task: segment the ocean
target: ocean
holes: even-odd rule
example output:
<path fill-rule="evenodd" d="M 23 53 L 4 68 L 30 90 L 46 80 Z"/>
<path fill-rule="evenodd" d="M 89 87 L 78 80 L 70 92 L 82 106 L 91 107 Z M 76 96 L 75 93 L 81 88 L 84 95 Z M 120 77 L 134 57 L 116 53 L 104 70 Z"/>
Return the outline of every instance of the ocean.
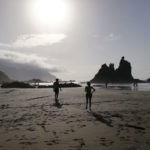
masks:
<path fill-rule="evenodd" d="M 108 84 L 108 89 L 121 90 L 125 90 L 140 91 L 150 91 L 150 83 L 138 83 L 138 86 L 136 87 L 133 86 L 133 84 Z M 103 88 L 105 88 L 105 84 L 93 84 L 93 86 Z"/>
<path fill-rule="evenodd" d="M 108 84 L 108 88 L 107 89 L 119 90 L 123 90 L 138 91 L 150 91 L 150 83 L 138 83 L 138 86 L 137 87 L 133 87 L 133 84 Z M 105 88 L 105 84 L 94 83 L 93 85 L 92 83 L 92 86 L 101 88 Z M 51 83 L 45 82 L 47 83 L 39 83 L 39 85 L 42 85 L 47 86 L 52 85 L 52 81 Z M 75 83 L 79 84 L 84 87 L 86 86 L 86 82 L 79 83 L 81 82 L 77 83 L 77 82 Z"/>

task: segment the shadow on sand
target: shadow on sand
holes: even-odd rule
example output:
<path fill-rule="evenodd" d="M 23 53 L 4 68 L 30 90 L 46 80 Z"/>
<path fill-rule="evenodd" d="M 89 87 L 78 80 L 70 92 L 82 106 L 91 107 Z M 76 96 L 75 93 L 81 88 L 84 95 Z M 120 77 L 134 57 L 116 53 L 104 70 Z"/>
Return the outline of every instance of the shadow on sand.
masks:
<path fill-rule="evenodd" d="M 58 108 L 62 108 L 62 105 L 64 104 L 59 104 L 61 103 L 57 100 L 55 100 L 55 102 L 53 106 L 57 107 Z"/>
<path fill-rule="evenodd" d="M 92 116 L 94 116 L 96 120 L 101 122 L 105 124 L 110 127 L 113 127 L 112 122 L 111 120 L 106 119 L 101 115 L 94 112 L 92 112 Z"/>

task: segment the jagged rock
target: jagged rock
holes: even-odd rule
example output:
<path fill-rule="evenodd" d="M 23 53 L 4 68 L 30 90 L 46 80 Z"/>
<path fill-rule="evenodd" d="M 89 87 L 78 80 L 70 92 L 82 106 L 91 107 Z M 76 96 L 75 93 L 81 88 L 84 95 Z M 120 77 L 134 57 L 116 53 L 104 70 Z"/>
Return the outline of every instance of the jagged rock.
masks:
<path fill-rule="evenodd" d="M 148 81 L 146 82 L 149 82 L 150 84 L 150 78 L 146 80 Z"/>
<path fill-rule="evenodd" d="M 83 87 L 81 85 L 74 83 L 64 83 L 59 85 L 61 86 L 59 87 L 63 88 L 67 88 L 78 87 Z M 43 85 L 39 85 L 38 88 L 53 88 L 53 85 L 47 86 Z"/>
<path fill-rule="evenodd" d="M 38 83 L 45 82 L 47 81 L 43 81 L 40 79 L 30 79 L 32 80 L 28 80 L 27 82 L 32 83 Z"/>
<path fill-rule="evenodd" d="M 131 82 L 133 81 L 133 77 L 131 72 L 132 70 L 132 68 L 130 62 L 129 62 L 122 57 L 120 61 L 119 67 L 115 70 L 114 65 L 112 62 L 108 67 L 107 64 L 103 64 L 98 72 L 95 76 L 91 81 L 91 82 L 100 83 L 106 83 L 113 82 L 111 83 L 118 82 L 123 83 L 127 82 Z"/>
<path fill-rule="evenodd" d="M 59 85 L 63 88 L 76 87 L 81 87 L 81 85 L 74 83 L 63 83 L 65 84 L 61 84 Z"/>
<path fill-rule="evenodd" d="M 129 82 L 133 81 L 133 77 L 131 71 L 131 66 L 130 62 L 126 61 L 123 56 L 120 61 L 120 63 L 118 69 L 116 69 L 116 81 L 121 82 Z"/>

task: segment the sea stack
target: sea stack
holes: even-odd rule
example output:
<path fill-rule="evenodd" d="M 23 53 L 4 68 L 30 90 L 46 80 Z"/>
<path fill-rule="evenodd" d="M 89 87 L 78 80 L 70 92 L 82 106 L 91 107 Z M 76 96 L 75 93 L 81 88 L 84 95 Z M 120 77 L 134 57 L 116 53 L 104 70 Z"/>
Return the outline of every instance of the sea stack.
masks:
<path fill-rule="evenodd" d="M 131 63 L 129 61 L 125 60 L 124 56 L 123 56 L 120 61 L 119 66 L 116 70 L 114 67 L 114 64 L 112 63 L 111 62 L 109 66 L 106 65 L 108 64 L 103 64 L 98 72 L 95 76 L 91 81 L 91 82 L 96 83 L 128 83 L 133 81 L 132 70 Z"/>

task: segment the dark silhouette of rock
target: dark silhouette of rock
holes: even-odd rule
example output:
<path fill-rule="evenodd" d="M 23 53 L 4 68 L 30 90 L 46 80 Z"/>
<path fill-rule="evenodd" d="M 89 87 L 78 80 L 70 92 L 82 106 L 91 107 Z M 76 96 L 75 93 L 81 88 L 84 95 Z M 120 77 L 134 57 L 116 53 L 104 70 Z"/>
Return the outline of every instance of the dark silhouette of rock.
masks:
<path fill-rule="evenodd" d="M 45 82 L 47 81 L 43 81 L 40 79 L 32 79 L 26 82 L 33 83 L 38 83 Z"/>
<path fill-rule="evenodd" d="M 150 83 L 150 78 L 148 78 L 147 81 L 148 82 Z"/>
<path fill-rule="evenodd" d="M 6 83 L 2 84 L 1 87 L 4 88 L 34 88 L 34 87 L 27 83 L 15 81 L 14 82 Z"/>
<path fill-rule="evenodd" d="M 0 83 L 8 82 L 12 81 L 10 79 L 4 72 L 0 71 Z"/>
<path fill-rule="evenodd" d="M 130 62 L 126 61 L 123 56 L 120 61 L 120 63 L 118 69 L 116 69 L 116 81 L 119 82 L 132 82 L 133 81 L 133 77 L 131 71 L 131 66 Z"/>
<path fill-rule="evenodd" d="M 66 88 L 79 87 L 83 87 L 81 85 L 74 83 L 60 83 L 61 88 Z M 39 85 L 38 88 L 53 88 L 53 85 L 48 86 L 44 85 Z"/>
<path fill-rule="evenodd" d="M 56 77 L 50 72 L 54 72 L 56 71 L 57 73 L 57 70 L 52 70 L 46 69 L 42 67 L 40 67 L 36 65 L 26 63 L 24 64 L 20 64 L 9 61 L 3 61 L 1 58 L 0 61 L 0 70 L 6 73 L 11 79 L 17 81 L 15 80 L 20 81 L 28 81 L 28 80 L 36 78 L 36 79 L 40 79 L 46 81 L 53 81 Z"/>
<path fill-rule="evenodd" d="M 63 88 L 76 87 L 81 87 L 81 85 L 74 83 L 63 83 L 65 84 L 61 84 L 59 85 Z"/>
<path fill-rule="evenodd" d="M 103 64 L 98 72 L 95 76 L 93 80 L 91 81 L 94 82 L 109 82 L 114 79 L 115 75 L 115 70 L 114 72 L 115 68 L 114 70 L 114 64 L 110 64 L 108 67 L 107 64 Z"/>
<path fill-rule="evenodd" d="M 95 76 L 91 81 L 91 82 L 98 83 L 105 83 L 106 85 L 111 82 L 112 83 L 125 83 L 132 82 L 133 80 L 132 72 L 132 68 L 130 62 L 129 62 L 122 57 L 119 64 L 119 67 L 115 70 L 113 62 L 112 64 L 111 62 L 109 66 L 106 65 L 108 64 L 103 64 L 98 72 Z"/>
<path fill-rule="evenodd" d="M 28 81 L 26 81 L 26 83 L 33 84 L 34 84 L 34 87 L 39 87 L 40 86 L 39 83 L 45 82 L 47 81 L 43 81 L 40 79 L 32 79 Z"/>

